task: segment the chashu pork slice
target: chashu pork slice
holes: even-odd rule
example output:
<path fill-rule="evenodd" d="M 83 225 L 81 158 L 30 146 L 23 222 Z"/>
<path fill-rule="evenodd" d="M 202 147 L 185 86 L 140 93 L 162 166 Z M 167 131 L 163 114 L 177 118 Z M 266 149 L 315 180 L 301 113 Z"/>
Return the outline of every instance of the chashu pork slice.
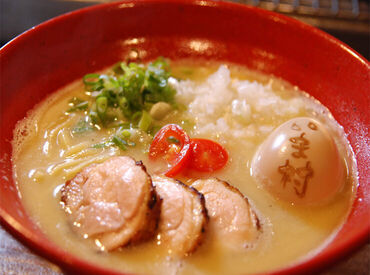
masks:
<path fill-rule="evenodd" d="M 247 198 L 237 189 L 226 182 L 215 178 L 208 179 L 202 179 L 196 181 L 191 185 L 204 195 L 206 202 L 206 207 L 210 218 L 209 225 L 209 230 L 210 238 L 215 241 L 214 243 L 233 249 L 243 249 L 253 245 L 253 243 L 258 237 L 261 231 L 259 219 L 251 207 Z"/>
<path fill-rule="evenodd" d="M 158 237 L 162 245 L 164 245 L 171 255 L 180 257 L 185 256 L 195 251 L 197 247 L 201 244 L 208 221 L 208 216 L 203 195 L 193 188 L 186 185 L 179 181 L 163 176 L 153 176 L 152 178 L 158 194 L 162 200 L 161 209 L 160 220 L 158 228 Z"/>
<path fill-rule="evenodd" d="M 100 164 L 94 164 L 84 169 L 62 187 L 61 192 L 61 200 L 68 215 L 69 220 L 73 226 L 74 230 L 82 236 L 92 238 L 101 250 L 105 250 L 109 251 L 128 244 L 148 239 L 154 235 L 158 224 L 160 209 L 160 202 L 151 181 L 151 177 L 148 175 L 144 166 L 141 162 L 136 162 L 133 158 L 124 156 L 113 157 Z"/>

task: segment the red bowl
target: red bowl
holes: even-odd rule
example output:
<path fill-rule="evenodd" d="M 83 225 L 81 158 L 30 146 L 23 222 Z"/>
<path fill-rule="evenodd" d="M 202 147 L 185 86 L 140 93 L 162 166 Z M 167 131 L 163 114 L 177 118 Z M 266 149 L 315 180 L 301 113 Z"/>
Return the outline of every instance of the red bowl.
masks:
<path fill-rule="evenodd" d="M 0 222 L 16 237 L 35 251 L 69 271 L 76 271 L 97 274 L 120 274 L 115 271 L 104 269 L 68 253 L 51 242 L 32 221 L 23 208 L 13 177 L 11 161 L 11 142 L 15 124 L 26 115 L 28 110 L 52 92 L 87 73 L 101 69 L 123 59 L 132 47 L 139 50 L 142 57 L 147 60 L 160 56 L 176 59 L 191 57 L 233 62 L 285 79 L 315 97 L 330 109 L 337 121 L 343 126 L 354 151 L 359 171 L 359 185 L 355 201 L 348 219 L 333 241 L 318 254 L 293 266 L 273 272 L 273 274 L 308 273 L 334 262 L 366 241 L 370 233 L 369 132 L 369 63 L 357 53 L 336 39 L 312 27 L 281 15 L 248 6 L 204 0 L 176 1 L 149 0 L 113 3 L 91 7 L 63 15 L 48 21 L 24 33 L 3 47 L 0 52 L 1 129 L 0 150 Z"/>

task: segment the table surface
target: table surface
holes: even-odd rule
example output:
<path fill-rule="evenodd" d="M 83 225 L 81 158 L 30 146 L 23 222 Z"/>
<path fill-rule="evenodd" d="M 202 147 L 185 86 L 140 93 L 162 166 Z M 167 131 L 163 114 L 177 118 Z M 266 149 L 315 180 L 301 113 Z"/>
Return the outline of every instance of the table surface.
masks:
<path fill-rule="evenodd" d="M 0 226 L 0 274 L 6 274 L 11 275 L 15 274 L 40 275 L 49 274 L 56 275 L 60 275 L 64 274 L 59 267 L 36 255 L 31 251 L 10 235 Z M 359 275 L 370 275 L 370 243 L 367 243 L 357 251 L 347 258 L 326 270 L 323 271 L 317 275 L 344 275 L 348 274 Z"/>

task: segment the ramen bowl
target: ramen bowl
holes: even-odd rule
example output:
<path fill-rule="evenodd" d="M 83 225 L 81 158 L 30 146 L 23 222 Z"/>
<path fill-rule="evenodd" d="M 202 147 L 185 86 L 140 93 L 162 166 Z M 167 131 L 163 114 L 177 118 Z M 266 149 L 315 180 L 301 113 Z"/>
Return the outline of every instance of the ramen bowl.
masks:
<path fill-rule="evenodd" d="M 13 131 L 17 122 L 26 116 L 27 112 L 53 92 L 88 73 L 100 70 L 126 58 L 134 48 L 145 62 L 161 56 L 174 60 L 188 58 L 235 63 L 266 74 L 270 74 L 285 80 L 305 91 L 329 108 L 335 119 L 342 125 L 353 150 L 358 169 L 358 187 L 351 211 L 343 226 L 332 240 L 319 252 L 282 269 L 269 271 L 273 274 L 309 273 L 336 262 L 367 241 L 370 232 L 369 139 L 369 63 L 352 49 L 324 32 L 285 16 L 248 6 L 216 1 L 170 1 L 151 0 L 147 1 L 126 1 L 94 6 L 59 16 L 29 30 L 4 46 L 0 52 L 1 131 L 0 172 L 0 220 L 3 226 L 19 240 L 40 255 L 55 263 L 66 271 L 93 274 L 124 274 L 82 259 L 59 247 L 47 237 L 31 218 L 25 210 L 13 176 L 12 165 L 12 147 Z"/>

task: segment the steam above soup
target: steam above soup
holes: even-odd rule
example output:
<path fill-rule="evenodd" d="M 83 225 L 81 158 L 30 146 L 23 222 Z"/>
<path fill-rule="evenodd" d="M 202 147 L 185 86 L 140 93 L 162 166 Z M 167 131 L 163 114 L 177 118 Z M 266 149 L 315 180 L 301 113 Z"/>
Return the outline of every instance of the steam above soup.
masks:
<path fill-rule="evenodd" d="M 350 148 L 341 128 L 332 118 L 327 109 L 299 90 L 280 80 L 233 65 L 207 64 L 203 66 L 190 61 L 174 62 L 170 67 L 162 58 L 147 65 L 119 63 L 102 74 L 90 74 L 52 95 L 33 110 L 27 118 L 19 123 L 15 131 L 14 150 L 14 173 L 25 205 L 31 215 L 49 237 L 63 248 L 83 258 L 108 267 L 127 272 L 165 274 L 233 274 L 263 272 L 286 266 L 319 251 L 335 234 L 349 213 L 356 186 L 356 171 Z M 16 134 L 28 129 L 26 138 Z"/>

